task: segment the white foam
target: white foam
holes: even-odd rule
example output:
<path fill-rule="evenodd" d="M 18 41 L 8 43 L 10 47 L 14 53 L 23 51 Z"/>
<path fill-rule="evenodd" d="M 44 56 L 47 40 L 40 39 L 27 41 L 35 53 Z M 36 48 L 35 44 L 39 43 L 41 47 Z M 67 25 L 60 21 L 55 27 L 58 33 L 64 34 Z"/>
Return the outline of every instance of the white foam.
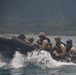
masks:
<path fill-rule="evenodd" d="M 55 60 L 51 57 L 50 53 L 43 50 L 40 51 L 40 50 L 36 51 L 33 51 L 27 54 L 27 56 L 25 56 L 18 52 L 16 52 L 14 57 L 12 61 L 11 62 L 11 66 L 12 68 L 16 68 L 25 67 L 30 64 L 30 63 L 40 67 L 43 68 L 47 68 L 45 67 L 49 68 L 56 67 L 64 65 L 75 65 L 73 63 L 59 62 Z"/>
<path fill-rule="evenodd" d="M 47 52 L 43 50 L 41 51 L 34 51 L 31 56 L 30 52 L 27 57 L 27 60 L 32 63 L 38 66 L 45 67 L 52 67 L 60 65 L 56 63 L 58 62 L 53 59 L 52 58 L 50 54 L 50 53 Z"/>
<path fill-rule="evenodd" d="M 30 53 L 28 53 L 27 57 L 27 61 L 30 62 L 35 65 L 39 66 L 43 68 L 48 67 L 49 68 L 58 66 L 67 65 L 73 65 L 73 63 L 59 62 L 55 60 L 51 57 L 50 53 L 43 50 L 39 51 L 41 50 L 37 51 L 34 51 Z"/>
<path fill-rule="evenodd" d="M 0 61 L 0 67 L 3 67 L 7 64 L 5 62 Z"/>
<path fill-rule="evenodd" d="M 4 67 L 6 64 L 6 63 L 3 58 L 1 52 L 0 55 L 0 67 Z"/>
<path fill-rule="evenodd" d="M 14 57 L 11 63 L 11 66 L 14 68 L 18 68 L 23 67 L 24 61 L 24 57 L 22 56 L 23 55 L 18 52 L 16 52 Z"/>

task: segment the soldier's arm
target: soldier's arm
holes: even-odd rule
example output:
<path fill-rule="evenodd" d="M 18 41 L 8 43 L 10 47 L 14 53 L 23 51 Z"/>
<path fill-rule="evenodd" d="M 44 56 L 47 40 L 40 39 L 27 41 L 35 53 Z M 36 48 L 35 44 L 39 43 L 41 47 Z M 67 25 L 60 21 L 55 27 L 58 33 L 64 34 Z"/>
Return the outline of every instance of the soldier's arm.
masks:
<path fill-rule="evenodd" d="M 66 47 L 62 44 L 61 43 L 60 47 L 62 51 L 63 52 L 58 55 L 58 56 L 62 56 L 65 55 L 66 51 Z"/>

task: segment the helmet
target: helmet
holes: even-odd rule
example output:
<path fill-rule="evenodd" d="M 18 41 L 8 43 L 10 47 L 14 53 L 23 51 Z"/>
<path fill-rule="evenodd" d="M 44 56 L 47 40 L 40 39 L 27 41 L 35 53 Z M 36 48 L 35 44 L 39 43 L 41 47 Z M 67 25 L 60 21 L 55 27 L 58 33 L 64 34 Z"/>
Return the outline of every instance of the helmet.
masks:
<path fill-rule="evenodd" d="M 72 44 L 72 40 L 70 39 L 69 38 L 66 42 L 66 43 L 71 44 Z"/>
<path fill-rule="evenodd" d="M 18 38 L 25 39 L 26 39 L 25 35 L 23 34 L 19 34 Z"/>
<path fill-rule="evenodd" d="M 41 32 L 37 35 L 40 36 L 45 36 L 45 33 L 43 32 Z"/>
<path fill-rule="evenodd" d="M 59 36 L 55 36 L 55 40 L 61 40 L 61 37 Z"/>
<path fill-rule="evenodd" d="M 27 39 L 28 41 L 33 42 L 34 40 L 33 36 L 29 36 Z"/>

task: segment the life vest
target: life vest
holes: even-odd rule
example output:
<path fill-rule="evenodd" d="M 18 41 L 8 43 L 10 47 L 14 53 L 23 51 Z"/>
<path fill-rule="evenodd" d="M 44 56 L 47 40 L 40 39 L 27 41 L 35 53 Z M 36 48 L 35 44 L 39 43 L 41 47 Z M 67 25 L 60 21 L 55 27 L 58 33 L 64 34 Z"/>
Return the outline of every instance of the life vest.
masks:
<path fill-rule="evenodd" d="M 70 47 L 66 47 L 66 56 L 70 57 L 71 56 L 70 51 L 72 47 L 71 45 Z"/>
<path fill-rule="evenodd" d="M 69 54 L 69 50 L 70 51 L 72 47 L 66 47 L 67 54 L 68 52 Z"/>
<path fill-rule="evenodd" d="M 60 41 L 61 42 L 56 43 L 57 49 L 55 50 L 59 53 L 62 53 L 62 51 L 60 47 L 61 43 L 62 44 L 66 47 L 65 43 L 64 43 Z"/>

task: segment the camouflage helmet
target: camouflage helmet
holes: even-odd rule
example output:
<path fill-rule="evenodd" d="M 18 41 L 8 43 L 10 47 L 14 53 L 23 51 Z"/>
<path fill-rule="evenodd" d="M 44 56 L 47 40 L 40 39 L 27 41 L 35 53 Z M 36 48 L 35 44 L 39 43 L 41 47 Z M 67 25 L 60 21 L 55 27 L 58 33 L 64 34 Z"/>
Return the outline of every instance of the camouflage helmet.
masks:
<path fill-rule="evenodd" d="M 30 36 L 26 39 L 29 41 L 34 41 L 34 40 L 33 36 Z"/>
<path fill-rule="evenodd" d="M 72 44 L 72 40 L 70 39 L 69 38 L 66 42 L 66 43 L 71 44 Z"/>
<path fill-rule="evenodd" d="M 18 35 L 18 38 L 25 39 L 26 39 L 25 35 L 21 33 L 21 34 Z"/>
<path fill-rule="evenodd" d="M 55 36 L 55 40 L 61 40 L 61 37 L 59 36 Z"/>
<path fill-rule="evenodd" d="M 43 32 L 41 32 L 37 35 L 40 36 L 45 36 L 45 33 Z"/>

